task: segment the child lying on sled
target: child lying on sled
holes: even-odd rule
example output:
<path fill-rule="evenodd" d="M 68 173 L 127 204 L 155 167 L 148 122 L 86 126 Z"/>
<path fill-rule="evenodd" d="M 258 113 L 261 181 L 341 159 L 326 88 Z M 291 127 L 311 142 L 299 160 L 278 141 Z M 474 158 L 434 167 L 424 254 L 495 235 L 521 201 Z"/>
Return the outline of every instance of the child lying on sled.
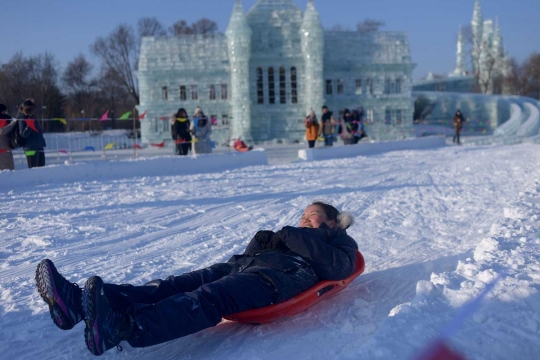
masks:
<path fill-rule="evenodd" d="M 242 255 L 235 255 L 225 263 L 219 263 L 206 268 L 176 276 L 170 276 L 164 280 L 153 280 L 143 286 L 107 284 L 98 275 L 88 279 L 83 289 L 65 279 L 48 259 L 41 261 L 36 270 L 36 283 L 40 295 L 48 305 L 52 319 L 59 329 L 68 330 L 85 319 L 85 340 L 88 348 L 93 355 L 100 355 L 126 340 L 132 347 L 146 347 L 182 337 L 216 325 L 226 316 L 247 310 L 261 308 L 290 299 L 323 280 L 339 280 L 347 278 L 354 272 L 357 243 L 345 231 L 354 221 L 349 213 L 341 213 L 333 206 L 320 202 L 315 202 L 305 209 L 298 227 L 287 226 L 278 231 L 259 231 L 250 242 Z"/>

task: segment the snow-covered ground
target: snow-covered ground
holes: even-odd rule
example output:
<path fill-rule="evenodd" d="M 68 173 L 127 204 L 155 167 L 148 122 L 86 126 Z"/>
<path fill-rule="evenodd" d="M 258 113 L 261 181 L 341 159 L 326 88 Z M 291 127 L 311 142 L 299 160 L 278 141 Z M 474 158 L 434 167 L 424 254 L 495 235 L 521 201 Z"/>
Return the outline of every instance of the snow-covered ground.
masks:
<path fill-rule="evenodd" d="M 104 175 L 90 177 L 84 182 L 18 186 L 0 190 L 0 352 L 5 359 L 93 359 L 83 341 L 83 323 L 70 332 L 59 331 L 51 321 L 46 307 L 34 287 L 35 266 L 43 257 L 52 259 L 62 273 L 82 286 L 87 277 L 98 273 L 108 282 L 138 284 L 227 260 L 231 255 L 241 252 L 253 234 L 260 229 L 276 230 L 285 225 L 298 223 L 302 209 L 315 199 L 323 199 L 354 213 L 358 221 L 350 230 L 366 259 L 366 272 L 336 297 L 322 302 L 302 314 L 269 325 L 253 326 L 229 322 L 187 337 L 145 349 L 132 349 L 125 343 L 123 353 L 113 349 L 103 357 L 127 356 L 136 359 L 399 359 L 412 358 L 458 313 L 458 309 L 480 292 L 498 273 L 504 276 L 473 317 L 451 338 L 451 346 L 471 359 L 537 359 L 540 352 L 540 153 L 538 145 L 455 147 L 416 151 L 397 151 L 381 155 L 325 161 L 251 167 L 219 173 L 172 176 L 129 177 L 113 180 Z M 111 162 L 98 162 L 99 166 L 113 166 Z M 30 172 L 38 178 L 40 168 Z"/>

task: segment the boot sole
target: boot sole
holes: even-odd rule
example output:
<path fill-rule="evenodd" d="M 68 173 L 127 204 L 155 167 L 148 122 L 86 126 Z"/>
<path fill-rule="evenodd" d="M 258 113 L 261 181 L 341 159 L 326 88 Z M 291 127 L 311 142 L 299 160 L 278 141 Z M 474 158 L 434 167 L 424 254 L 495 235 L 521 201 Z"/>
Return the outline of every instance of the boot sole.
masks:
<path fill-rule="evenodd" d="M 63 330 L 69 330 L 73 328 L 76 323 L 73 319 L 68 308 L 60 296 L 54 280 L 54 272 L 58 273 L 58 272 L 54 265 L 50 260 L 46 259 L 39 263 L 36 270 L 36 274 L 35 278 L 38 291 L 43 300 L 48 304 L 51 317 L 57 327 Z"/>
<path fill-rule="evenodd" d="M 85 314 L 85 321 L 86 325 L 85 332 L 85 341 L 89 351 L 94 355 L 99 356 L 105 352 L 104 345 L 99 336 L 99 329 L 97 315 L 98 297 L 102 287 L 102 282 L 100 278 L 99 281 L 96 277 L 92 277 L 87 280 L 84 288 L 82 298 L 83 310 Z"/>

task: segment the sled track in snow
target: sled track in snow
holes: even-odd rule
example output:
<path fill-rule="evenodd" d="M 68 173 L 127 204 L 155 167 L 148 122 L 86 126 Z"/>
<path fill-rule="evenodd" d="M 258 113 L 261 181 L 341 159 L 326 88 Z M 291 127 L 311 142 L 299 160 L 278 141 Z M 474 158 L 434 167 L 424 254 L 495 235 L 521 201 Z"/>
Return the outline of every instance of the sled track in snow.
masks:
<path fill-rule="evenodd" d="M 44 187 L 37 202 L 29 202 L 39 191 L 13 195 L 1 209 L 6 220 L 0 233 L 2 252 L 0 292 L 5 300 L 0 325 L 0 337 L 13 340 L 12 356 L 27 357 L 40 353 L 57 359 L 60 354 L 55 346 L 71 348 L 65 355 L 77 356 L 86 352 L 80 328 L 75 332 L 59 333 L 50 322 L 44 306 L 37 297 L 32 279 L 36 263 L 44 257 L 52 258 L 59 270 L 80 283 L 88 276 L 100 273 L 107 282 L 141 282 L 227 260 L 230 255 L 240 252 L 257 230 L 278 228 L 298 221 L 300 210 L 315 198 L 322 198 L 354 213 L 358 223 L 349 230 L 367 259 L 366 273 L 331 301 L 326 301 L 295 317 L 266 326 L 250 326 L 226 322 L 215 328 L 181 339 L 144 350 L 124 349 L 132 359 L 173 359 L 181 357 L 203 358 L 268 359 L 289 353 L 296 358 L 295 344 L 312 343 L 312 352 L 300 358 L 343 357 L 346 350 L 327 348 L 323 344 L 336 343 L 345 348 L 362 346 L 394 307 L 413 298 L 417 281 L 427 279 L 431 273 L 450 269 L 473 248 L 496 218 L 500 216 L 506 203 L 513 200 L 538 162 L 539 156 L 527 152 L 523 146 L 474 151 L 459 149 L 396 152 L 378 156 L 300 164 L 249 168 L 236 173 L 197 175 L 156 179 L 91 182 L 64 187 Z M 37 323 L 28 336 L 37 331 L 47 333 L 36 350 L 24 349 L 25 337 L 11 337 L 5 331 L 17 332 L 26 322 Z M 16 213 L 7 209 L 19 206 L 18 201 L 25 201 L 21 211 Z M 10 311 L 10 306 L 19 309 L 20 313 Z"/>

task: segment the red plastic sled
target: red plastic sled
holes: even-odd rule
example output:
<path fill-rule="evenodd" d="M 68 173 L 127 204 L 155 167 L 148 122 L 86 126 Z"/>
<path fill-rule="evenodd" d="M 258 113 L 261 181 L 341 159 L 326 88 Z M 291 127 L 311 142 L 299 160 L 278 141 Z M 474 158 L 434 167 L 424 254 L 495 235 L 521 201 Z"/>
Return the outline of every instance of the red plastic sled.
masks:
<path fill-rule="evenodd" d="M 302 293 L 286 301 L 273 305 L 257 309 L 249 310 L 239 313 L 226 316 L 225 319 L 242 323 L 265 324 L 275 321 L 285 316 L 293 316 L 307 309 L 322 300 L 330 297 L 342 290 L 357 277 L 362 274 L 365 268 L 365 263 L 362 254 L 358 251 L 356 255 L 356 268 L 353 274 L 349 277 L 343 280 L 331 281 L 323 281 Z"/>

